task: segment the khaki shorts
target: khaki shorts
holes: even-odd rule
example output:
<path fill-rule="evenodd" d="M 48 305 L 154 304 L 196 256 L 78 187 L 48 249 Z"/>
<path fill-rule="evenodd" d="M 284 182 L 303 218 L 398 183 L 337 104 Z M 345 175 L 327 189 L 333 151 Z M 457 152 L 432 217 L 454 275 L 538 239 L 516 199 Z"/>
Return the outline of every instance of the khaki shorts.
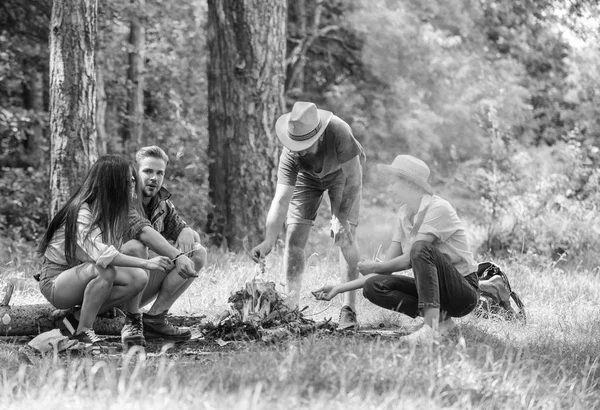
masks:
<path fill-rule="evenodd" d="M 332 215 L 338 210 L 341 204 L 346 178 L 342 171 L 340 170 L 320 179 L 311 177 L 301 172 L 298 175 L 294 191 L 287 214 L 287 224 L 302 224 L 313 225 L 317 215 L 319 207 L 322 201 L 323 194 L 327 191 L 331 204 Z M 348 215 L 348 222 L 354 226 L 358 225 L 361 195 L 359 193 Z"/>

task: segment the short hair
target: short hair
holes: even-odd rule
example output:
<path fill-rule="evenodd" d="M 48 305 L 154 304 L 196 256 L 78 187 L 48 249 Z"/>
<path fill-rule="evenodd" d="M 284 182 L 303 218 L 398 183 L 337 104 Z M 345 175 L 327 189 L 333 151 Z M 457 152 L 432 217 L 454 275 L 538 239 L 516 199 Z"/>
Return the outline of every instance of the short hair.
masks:
<path fill-rule="evenodd" d="M 168 165 L 169 160 L 167 154 L 159 147 L 155 145 L 144 147 L 137 151 L 135 158 L 138 165 L 143 159 L 147 157 L 151 157 L 161 159 Z"/>

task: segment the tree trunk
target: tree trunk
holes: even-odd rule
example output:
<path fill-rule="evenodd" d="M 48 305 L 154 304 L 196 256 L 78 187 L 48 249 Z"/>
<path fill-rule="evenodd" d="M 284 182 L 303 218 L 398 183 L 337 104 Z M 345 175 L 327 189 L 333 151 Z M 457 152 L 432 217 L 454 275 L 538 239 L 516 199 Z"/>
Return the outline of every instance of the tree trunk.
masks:
<path fill-rule="evenodd" d="M 126 152 L 138 150 L 143 142 L 144 93 L 144 81 L 143 77 L 145 46 L 145 31 L 143 18 L 140 17 L 144 11 L 145 5 L 145 0 L 130 0 L 133 6 L 130 28 L 129 42 L 130 44 L 128 77 L 129 83 L 128 124 L 126 132 L 125 150 Z"/>
<path fill-rule="evenodd" d="M 50 41 L 50 117 L 51 139 L 51 195 L 50 216 L 54 215 L 72 194 L 78 186 L 89 168 L 97 158 L 95 110 L 96 111 L 95 64 L 94 60 L 96 41 L 97 0 L 63 0 L 53 2 Z"/>
<path fill-rule="evenodd" d="M 105 90 L 104 75 L 103 71 L 104 69 L 102 61 L 100 46 L 96 56 L 96 79 L 97 101 L 96 119 L 97 131 L 97 143 L 99 155 L 105 155 L 108 151 L 108 140 L 106 130 L 106 115 L 107 99 Z M 99 43 L 100 41 L 101 35 L 99 32 L 98 37 Z"/>
<path fill-rule="evenodd" d="M 278 158 L 278 144 L 274 129 L 275 121 L 282 112 L 285 75 L 284 67 L 286 34 L 287 2 L 278 0 L 208 0 L 208 42 L 209 52 L 208 75 L 209 117 L 209 180 L 213 202 L 215 206 L 215 221 L 223 221 L 225 237 L 231 250 L 239 250 L 244 238 L 248 237 L 257 242 L 263 237 L 265 220 L 276 182 L 276 169 Z"/>
<path fill-rule="evenodd" d="M 36 305 L 6 306 L 0 305 L 0 336 L 21 336 L 36 335 L 59 327 L 62 320 L 68 311 L 57 309 L 49 304 L 34 304 Z M 120 316 L 113 318 L 109 318 L 97 317 L 94 323 L 94 329 L 98 334 L 107 335 L 119 335 L 124 323 L 124 318 Z M 200 324 L 204 316 L 171 316 L 168 321 L 177 326 L 190 326 Z"/>

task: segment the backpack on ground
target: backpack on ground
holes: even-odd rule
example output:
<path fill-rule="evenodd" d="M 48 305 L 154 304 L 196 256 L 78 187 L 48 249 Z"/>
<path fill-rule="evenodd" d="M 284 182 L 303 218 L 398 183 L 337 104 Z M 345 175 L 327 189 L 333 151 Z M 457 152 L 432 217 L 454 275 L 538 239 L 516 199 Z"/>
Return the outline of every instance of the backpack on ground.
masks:
<path fill-rule="evenodd" d="M 524 305 L 519 295 L 512 290 L 508 278 L 498 265 L 490 262 L 483 262 L 478 265 L 478 270 L 480 293 L 480 300 L 474 312 L 477 316 L 488 318 L 499 317 L 508 320 L 517 320 L 526 323 L 526 315 Z"/>

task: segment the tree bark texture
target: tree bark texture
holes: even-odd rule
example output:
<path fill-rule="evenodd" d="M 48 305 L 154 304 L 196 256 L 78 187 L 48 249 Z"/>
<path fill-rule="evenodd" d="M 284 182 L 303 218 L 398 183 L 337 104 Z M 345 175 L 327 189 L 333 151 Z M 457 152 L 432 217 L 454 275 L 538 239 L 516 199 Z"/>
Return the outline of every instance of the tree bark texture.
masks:
<path fill-rule="evenodd" d="M 129 44 L 130 50 L 128 56 L 129 63 L 128 76 L 129 99 L 128 108 L 128 121 L 126 134 L 126 140 L 124 145 L 127 152 L 134 151 L 140 148 L 143 143 L 144 94 L 144 77 L 143 77 L 145 53 L 145 33 L 144 20 L 142 16 L 145 11 L 145 0 L 131 0 L 132 7 L 132 14 L 130 24 Z"/>
<path fill-rule="evenodd" d="M 50 216 L 54 215 L 72 194 L 79 185 L 89 168 L 97 160 L 96 127 L 95 53 L 97 29 L 97 0 L 62 0 L 53 2 L 50 41 L 50 117 L 51 139 L 51 195 Z"/>
<path fill-rule="evenodd" d="M 34 304 L 34 305 L 8 306 L 0 305 L 0 336 L 25 336 L 36 335 L 59 327 L 67 311 L 54 308 L 49 304 Z M 124 318 L 119 316 L 115 318 L 109 318 L 97 317 L 94 323 L 94 329 L 98 334 L 107 335 L 120 335 L 124 322 Z M 188 316 L 171 316 L 168 321 L 177 326 L 190 326 L 199 324 L 204 317 Z"/>
<path fill-rule="evenodd" d="M 239 250 L 245 237 L 257 242 L 263 237 L 266 215 L 275 188 L 279 145 L 274 129 L 275 121 L 282 112 L 285 75 L 285 51 L 287 12 L 287 1 L 275 0 L 208 0 L 208 39 L 209 55 L 208 72 L 209 120 L 209 182 L 217 220 L 224 224 L 223 232 L 231 250 Z"/>

